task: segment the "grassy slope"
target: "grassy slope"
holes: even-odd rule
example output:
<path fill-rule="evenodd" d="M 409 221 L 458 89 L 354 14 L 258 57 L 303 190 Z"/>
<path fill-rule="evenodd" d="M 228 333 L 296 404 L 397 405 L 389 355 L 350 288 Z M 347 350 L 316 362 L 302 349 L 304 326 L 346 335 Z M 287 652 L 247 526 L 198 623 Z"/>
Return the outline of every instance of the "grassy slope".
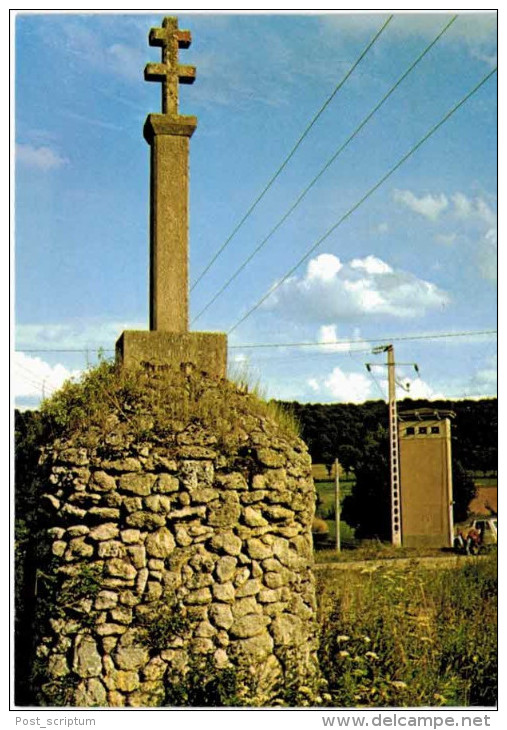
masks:
<path fill-rule="evenodd" d="M 497 567 L 494 555 L 487 559 L 473 562 L 451 570 L 426 570 L 411 566 L 399 571 L 387 563 L 375 571 L 320 571 L 317 576 L 321 630 L 320 663 L 330 692 L 326 698 L 330 705 L 340 707 L 393 707 L 490 706 L 495 704 L 497 695 Z"/>

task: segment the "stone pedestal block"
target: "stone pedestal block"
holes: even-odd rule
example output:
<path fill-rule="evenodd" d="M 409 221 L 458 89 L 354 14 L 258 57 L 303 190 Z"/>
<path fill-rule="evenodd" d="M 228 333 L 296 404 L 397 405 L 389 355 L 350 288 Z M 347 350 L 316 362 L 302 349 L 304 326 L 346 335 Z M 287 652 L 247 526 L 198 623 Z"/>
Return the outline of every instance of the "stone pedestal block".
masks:
<path fill-rule="evenodd" d="M 179 369 L 183 364 L 191 363 L 197 371 L 205 373 L 212 377 L 225 378 L 227 367 L 227 336 L 223 333 L 201 332 L 176 333 L 156 331 L 124 331 L 116 343 L 116 362 L 123 367 L 135 367 L 142 366 L 155 372 L 173 368 Z"/>

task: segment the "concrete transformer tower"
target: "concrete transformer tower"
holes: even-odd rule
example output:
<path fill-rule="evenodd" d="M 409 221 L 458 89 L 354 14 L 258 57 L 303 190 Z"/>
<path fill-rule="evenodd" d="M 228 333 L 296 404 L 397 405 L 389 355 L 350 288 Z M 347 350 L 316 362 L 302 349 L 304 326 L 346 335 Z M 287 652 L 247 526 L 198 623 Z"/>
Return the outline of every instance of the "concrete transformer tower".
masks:
<path fill-rule="evenodd" d="M 451 419 L 456 416 L 452 411 L 424 408 L 417 410 L 406 411 L 399 414 L 399 439 L 400 455 L 402 544 L 406 547 L 451 547 L 453 543 L 453 502 L 451 448 Z"/>

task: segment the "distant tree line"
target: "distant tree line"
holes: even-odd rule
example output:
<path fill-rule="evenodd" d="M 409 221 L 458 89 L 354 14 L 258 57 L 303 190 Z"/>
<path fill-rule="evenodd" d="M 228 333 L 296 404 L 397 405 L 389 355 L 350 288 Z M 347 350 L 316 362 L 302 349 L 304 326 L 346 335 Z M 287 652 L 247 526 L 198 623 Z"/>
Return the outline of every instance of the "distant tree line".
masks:
<path fill-rule="evenodd" d="M 354 470 L 363 451 L 367 437 L 375 433 L 379 426 L 388 429 L 388 415 L 386 402 L 379 400 L 356 404 L 347 403 L 319 404 L 291 402 L 282 404 L 291 409 L 301 425 L 302 436 L 308 447 L 314 463 L 331 464 L 337 457 L 345 471 Z M 498 432 L 497 399 L 491 399 L 454 401 L 448 400 L 429 401 L 424 399 L 412 400 L 407 398 L 398 402 L 398 411 L 426 408 L 452 410 L 457 414 L 452 423 L 452 444 L 453 454 L 467 471 L 478 472 L 485 476 L 496 474 Z"/>
<path fill-rule="evenodd" d="M 301 424 L 302 437 L 308 446 L 313 462 L 331 465 L 337 457 L 345 472 L 353 472 L 356 482 L 352 494 L 344 500 L 342 518 L 355 529 L 357 537 L 390 538 L 390 494 L 388 428 L 388 412 L 386 402 L 378 400 L 359 404 L 303 404 L 296 402 L 283 402 L 283 406 L 292 412 Z M 405 399 L 398 402 L 398 411 L 426 408 L 452 410 L 457 414 L 452 423 L 453 485 L 454 497 L 454 520 L 459 521 L 466 519 L 468 505 L 476 493 L 473 476 L 479 474 L 484 476 L 496 474 L 498 437 L 497 412 L 497 399 L 455 401 L 445 400 L 434 401 Z"/>

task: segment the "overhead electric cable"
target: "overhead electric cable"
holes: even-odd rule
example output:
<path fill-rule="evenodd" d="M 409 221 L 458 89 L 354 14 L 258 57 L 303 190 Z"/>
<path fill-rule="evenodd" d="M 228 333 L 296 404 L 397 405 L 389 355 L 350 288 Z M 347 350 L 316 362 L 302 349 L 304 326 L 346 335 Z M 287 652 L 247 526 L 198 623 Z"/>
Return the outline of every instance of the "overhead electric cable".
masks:
<path fill-rule="evenodd" d="M 273 235 L 282 225 L 302 201 L 324 173 L 334 162 L 348 145 L 358 134 L 404 80 L 426 55 L 448 29 L 455 21 L 458 16 L 456 14 L 422 52 L 382 98 L 326 163 L 312 180 L 304 189 L 282 217 L 251 253 L 193 319 L 192 323 L 196 321 L 218 298 L 247 266 Z"/>
<path fill-rule="evenodd" d="M 470 91 L 453 107 L 446 113 L 442 119 L 429 130 L 402 158 L 363 195 L 361 199 L 357 202 L 324 234 L 318 239 L 289 271 L 268 290 L 255 305 L 228 330 L 228 335 L 232 332 L 250 316 L 255 311 L 260 307 L 262 303 L 290 277 L 299 267 L 323 242 L 327 238 L 354 212 L 408 159 L 475 93 L 479 90 L 494 73 L 496 73 L 497 67 L 495 67 Z"/>
<path fill-rule="evenodd" d="M 379 391 L 381 395 L 383 400 L 388 400 L 388 397 L 381 386 L 379 382 L 375 376 L 372 371 L 368 370 L 368 372 L 375 384 Z"/>
<path fill-rule="evenodd" d="M 16 348 L 15 352 L 36 353 L 40 352 L 63 353 L 74 353 L 99 352 L 115 352 L 114 348 L 106 349 L 101 346 L 91 347 L 85 349 L 81 348 Z"/>
<path fill-rule="evenodd" d="M 321 346 L 353 344 L 357 345 L 363 342 L 368 343 L 375 343 L 396 341 L 419 340 L 463 337 L 468 336 L 472 337 L 490 335 L 497 335 L 497 329 L 489 329 L 491 330 L 470 331 L 443 333 L 426 333 L 418 335 L 383 336 L 379 336 L 375 338 L 361 338 L 361 340 L 331 340 L 324 342 L 296 342 L 256 343 L 248 344 L 228 345 L 229 349 L 279 348 L 308 347 L 317 347 Z M 82 353 L 97 351 L 108 352 L 114 352 L 114 349 L 105 349 L 101 347 L 94 348 L 90 348 L 84 349 L 80 348 L 68 349 L 38 348 L 25 349 L 27 348 L 17 348 L 15 352 L 24 352 L 32 353 L 36 352 L 59 353 L 63 352 Z M 353 350 L 360 353 L 363 350 Z M 372 348 L 367 348 L 368 352 Z"/>
<path fill-rule="evenodd" d="M 472 331 L 441 333 L 426 333 L 418 335 L 382 336 L 374 338 L 361 338 L 360 342 L 371 343 L 411 340 L 417 340 L 447 338 L 470 336 L 496 335 L 498 330 L 490 330 Z M 325 342 L 274 343 L 259 343 L 249 344 L 229 345 L 229 349 L 271 348 L 286 347 L 305 347 L 326 346 L 336 344 L 359 344 L 358 340 L 330 340 Z"/>
<path fill-rule="evenodd" d="M 191 291 L 195 288 L 240 229 L 286 166 L 314 125 L 330 103 L 380 36 L 392 19 L 394 15 L 390 15 L 365 48 L 352 66 L 335 88 L 332 93 L 318 111 L 297 141 L 286 158 L 265 186 L 261 192 L 228 237 L 222 245 L 217 251 L 204 269 L 191 286 Z"/>

